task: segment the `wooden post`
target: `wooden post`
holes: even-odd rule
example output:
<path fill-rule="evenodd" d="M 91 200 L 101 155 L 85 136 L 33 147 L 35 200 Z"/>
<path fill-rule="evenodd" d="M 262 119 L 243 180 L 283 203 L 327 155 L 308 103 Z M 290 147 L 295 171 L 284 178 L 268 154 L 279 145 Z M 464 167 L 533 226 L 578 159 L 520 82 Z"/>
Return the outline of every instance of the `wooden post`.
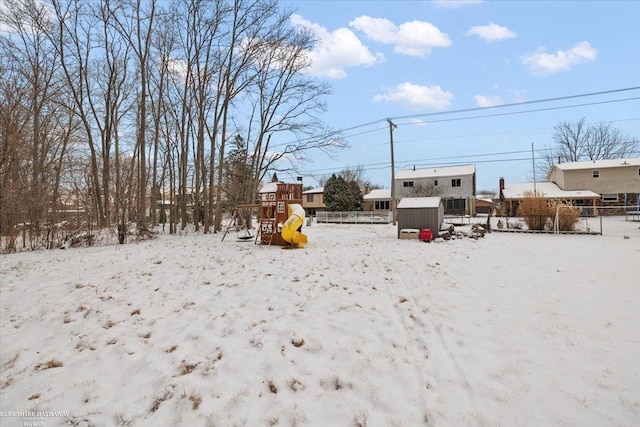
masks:
<path fill-rule="evenodd" d="M 392 119 L 387 119 L 389 124 L 390 138 L 391 160 L 391 200 L 392 220 L 394 227 L 396 224 L 396 207 L 395 184 L 395 167 L 394 158 L 393 135 L 393 129 L 397 127 L 391 120 Z"/>

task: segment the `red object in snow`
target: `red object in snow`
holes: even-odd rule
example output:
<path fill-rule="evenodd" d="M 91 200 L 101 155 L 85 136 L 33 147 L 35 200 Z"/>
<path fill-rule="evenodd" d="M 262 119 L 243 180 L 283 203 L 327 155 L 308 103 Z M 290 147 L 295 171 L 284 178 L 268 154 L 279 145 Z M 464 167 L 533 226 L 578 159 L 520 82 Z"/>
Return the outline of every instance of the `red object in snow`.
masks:
<path fill-rule="evenodd" d="M 433 233 L 431 229 L 429 228 L 425 228 L 427 229 L 421 229 L 420 232 L 420 240 L 429 242 L 433 240 Z"/>

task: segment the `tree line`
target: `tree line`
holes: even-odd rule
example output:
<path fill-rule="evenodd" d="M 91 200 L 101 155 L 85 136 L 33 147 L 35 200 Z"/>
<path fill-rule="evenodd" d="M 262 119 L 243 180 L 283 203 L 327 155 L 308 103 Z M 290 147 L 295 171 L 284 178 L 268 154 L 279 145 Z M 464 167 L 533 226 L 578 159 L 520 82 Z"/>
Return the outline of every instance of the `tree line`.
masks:
<path fill-rule="evenodd" d="M 73 210 L 77 221 L 87 226 L 117 229 L 120 243 L 126 241 L 126 231 L 132 223 L 141 228 L 166 223 L 173 234 L 192 223 L 196 230 L 220 231 L 223 211 L 230 204 L 255 202 L 260 181 L 283 158 L 292 166 L 310 150 L 334 150 L 344 145 L 340 137 L 319 118 L 326 108 L 323 99 L 330 87 L 304 72 L 310 65 L 307 53 L 315 44 L 314 34 L 290 26 L 291 11 L 272 0 L 56 0 L 6 0 L 0 11 L 0 230 L 6 252 L 14 249 L 20 229 L 31 247 L 50 247 L 55 244 L 55 226 Z M 276 139 L 296 142 L 276 144 Z"/>

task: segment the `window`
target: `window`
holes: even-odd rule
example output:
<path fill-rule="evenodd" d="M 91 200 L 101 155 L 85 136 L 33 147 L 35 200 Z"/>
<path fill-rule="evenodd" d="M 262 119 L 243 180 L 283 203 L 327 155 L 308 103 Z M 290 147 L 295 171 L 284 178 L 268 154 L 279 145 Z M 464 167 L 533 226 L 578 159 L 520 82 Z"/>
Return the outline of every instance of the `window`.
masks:
<path fill-rule="evenodd" d="M 314 201 L 314 195 L 312 194 L 307 194 L 306 197 L 306 201 L 309 203 L 313 203 Z"/>
<path fill-rule="evenodd" d="M 461 187 L 461 179 L 457 178 L 459 179 L 452 179 L 451 182 L 451 186 L 454 187 Z"/>
<path fill-rule="evenodd" d="M 638 174 L 640 177 L 640 167 L 638 170 Z"/>
<path fill-rule="evenodd" d="M 618 194 L 603 194 L 602 197 L 603 202 L 617 202 L 618 200 Z"/>
<path fill-rule="evenodd" d="M 592 177 L 595 178 L 599 178 L 599 172 L 598 170 L 594 170 L 592 173 Z"/>
<path fill-rule="evenodd" d="M 375 210 L 389 210 L 389 201 L 375 201 Z"/>
<path fill-rule="evenodd" d="M 438 180 L 434 180 L 434 186 L 438 186 Z"/>
<path fill-rule="evenodd" d="M 461 198 L 449 198 L 444 200 L 445 214 L 463 214 L 466 210 L 466 200 Z"/>
<path fill-rule="evenodd" d="M 413 181 L 405 181 L 404 183 L 403 181 L 403 186 L 406 187 L 413 187 L 414 185 Z"/>

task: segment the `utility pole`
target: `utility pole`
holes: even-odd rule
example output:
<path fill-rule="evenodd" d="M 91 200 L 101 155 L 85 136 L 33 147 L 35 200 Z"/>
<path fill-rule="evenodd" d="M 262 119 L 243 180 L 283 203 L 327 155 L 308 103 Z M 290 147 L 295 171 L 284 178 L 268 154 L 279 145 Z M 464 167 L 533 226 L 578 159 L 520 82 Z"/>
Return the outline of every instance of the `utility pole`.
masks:
<path fill-rule="evenodd" d="M 536 176 L 535 161 L 534 148 L 534 144 L 532 141 L 531 145 L 532 157 L 533 176 L 534 192 L 534 196 L 537 192 L 536 183 Z"/>
<path fill-rule="evenodd" d="M 395 184 L 395 167 L 394 158 L 393 135 L 393 130 L 398 127 L 388 118 L 387 120 L 389 124 L 390 138 L 391 160 L 391 204 L 393 226 L 397 225 L 396 224 L 396 207 Z"/>

